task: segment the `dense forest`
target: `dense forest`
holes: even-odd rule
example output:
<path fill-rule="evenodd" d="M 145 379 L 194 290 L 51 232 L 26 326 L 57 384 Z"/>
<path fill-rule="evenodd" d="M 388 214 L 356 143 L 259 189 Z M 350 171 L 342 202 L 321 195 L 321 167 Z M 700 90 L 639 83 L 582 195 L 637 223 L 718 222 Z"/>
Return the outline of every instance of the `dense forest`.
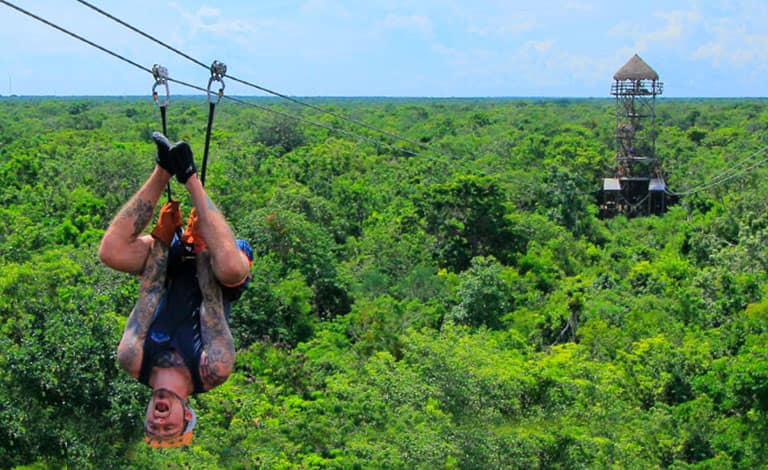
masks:
<path fill-rule="evenodd" d="M 768 138 L 768 100 L 659 100 L 657 149 L 672 190 L 685 195 L 663 216 L 598 218 L 600 179 L 613 174 L 615 103 L 608 99 L 312 99 L 334 115 L 265 98 L 248 101 L 276 112 L 224 100 L 217 110 L 205 185 L 239 237 L 249 240 L 255 249 L 251 288 L 234 306 L 230 320 L 237 349 L 236 370 L 225 385 L 191 399 L 199 417 L 194 444 L 183 449 L 152 450 L 143 443 L 142 417 L 150 391 L 119 371 L 115 350 L 138 291 L 138 278 L 107 269 L 97 257 L 98 242 L 114 214 L 140 186 L 155 164 L 151 132 L 161 128 L 158 106 L 144 98 L 0 98 L 0 467 L 6 468 L 558 468 L 758 468 L 768 466 L 768 188 L 763 154 Z M 189 141 L 199 159 L 203 148 L 208 107 L 203 97 L 174 99 L 168 110 L 169 138 Z M 191 206 L 183 186 L 173 183 L 185 214 Z M 354 125 L 344 115 L 399 137 Z"/>

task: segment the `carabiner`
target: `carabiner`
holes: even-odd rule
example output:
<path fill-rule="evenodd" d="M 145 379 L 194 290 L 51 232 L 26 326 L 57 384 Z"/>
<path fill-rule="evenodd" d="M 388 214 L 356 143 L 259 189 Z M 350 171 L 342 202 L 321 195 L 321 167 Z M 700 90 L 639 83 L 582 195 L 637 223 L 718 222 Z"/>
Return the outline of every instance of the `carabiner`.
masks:
<path fill-rule="evenodd" d="M 155 79 L 155 82 L 152 88 L 152 96 L 157 105 L 161 107 L 165 107 L 169 104 L 170 96 L 168 82 L 168 72 L 167 68 L 157 64 L 152 67 L 152 72 Z M 156 90 L 158 86 L 165 86 L 165 98 L 162 104 L 159 98 L 158 93 Z"/>
<path fill-rule="evenodd" d="M 220 82 L 221 86 L 219 90 L 218 89 L 217 98 L 215 104 L 219 103 L 224 93 L 225 83 L 224 85 L 223 78 L 226 74 L 227 68 L 224 63 L 215 60 L 212 64 L 210 68 L 211 76 L 208 83 L 207 92 L 208 96 L 208 100 L 210 104 L 214 104 L 212 97 L 211 87 L 214 81 Z"/>

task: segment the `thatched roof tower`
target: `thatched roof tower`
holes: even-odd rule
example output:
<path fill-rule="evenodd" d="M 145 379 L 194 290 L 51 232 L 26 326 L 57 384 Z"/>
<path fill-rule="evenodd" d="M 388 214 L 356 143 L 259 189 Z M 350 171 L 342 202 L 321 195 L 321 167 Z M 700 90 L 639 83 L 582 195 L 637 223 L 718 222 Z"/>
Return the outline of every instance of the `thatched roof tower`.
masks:
<path fill-rule="evenodd" d="M 613 77 L 616 81 L 627 80 L 659 80 L 659 76 L 656 71 L 652 68 L 636 54 L 632 58 L 615 73 Z"/>
<path fill-rule="evenodd" d="M 664 213 L 671 200 L 667 195 L 666 184 L 660 160 L 656 157 L 656 116 L 655 105 L 656 97 L 662 94 L 663 86 L 656 71 L 636 54 L 613 75 L 614 81 L 611 87 L 611 94 L 616 97 L 616 151 L 615 156 L 616 166 L 614 174 L 603 181 L 603 202 L 601 206 L 601 215 L 608 217 L 621 213 L 630 217 L 643 215 Z"/>

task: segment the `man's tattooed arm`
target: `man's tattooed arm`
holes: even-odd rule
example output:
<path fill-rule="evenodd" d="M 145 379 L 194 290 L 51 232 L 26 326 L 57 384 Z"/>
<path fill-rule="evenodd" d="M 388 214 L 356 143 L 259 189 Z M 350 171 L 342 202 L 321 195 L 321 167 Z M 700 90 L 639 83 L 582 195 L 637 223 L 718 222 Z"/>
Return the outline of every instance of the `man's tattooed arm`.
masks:
<path fill-rule="evenodd" d="M 213 201 L 210 198 L 206 193 L 205 199 L 207 208 L 214 212 L 220 213 L 220 211 Z"/>
<path fill-rule="evenodd" d="M 134 196 L 131 200 L 122 207 L 116 215 L 113 223 L 118 223 L 122 224 L 127 223 L 132 227 L 131 237 L 135 237 L 142 233 L 152 219 L 154 208 L 152 201 L 146 200 L 138 196 Z"/>
<path fill-rule="evenodd" d="M 234 344 L 224 311 L 221 288 L 215 278 L 210 262 L 210 255 L 206 249 L 197 254 L 197 269 L 198 279 L 203 298 L 200 315 L 203 350 L 200 363 L 200 373 L 205 390 L 209 390 L 221 384 L 227 380 L 232 370 L 234 362 Z"/>
<path fill-rule="evenodd" d="M 165 286 L 168 252 L 168 247 L 162 243 L 155 240 L 152 247 L 142 278 L 138 299 L 128 319 L 118 350 L 118 359 L 121 367 L 134 377 L 138 377 L 142 363 L 144 342 L 153 318 L 154 313 L 165 291 Z"/>
<path fill-rule="evenodd" d="M 136 237 L 144 230 L 152 219 L 154 209 L 154 205 L 149 201 L 138 198 L 132 203 L 126 206 L 117 216 L 128 219 L 133 219 L 133 229 L 132 236 Z"/>

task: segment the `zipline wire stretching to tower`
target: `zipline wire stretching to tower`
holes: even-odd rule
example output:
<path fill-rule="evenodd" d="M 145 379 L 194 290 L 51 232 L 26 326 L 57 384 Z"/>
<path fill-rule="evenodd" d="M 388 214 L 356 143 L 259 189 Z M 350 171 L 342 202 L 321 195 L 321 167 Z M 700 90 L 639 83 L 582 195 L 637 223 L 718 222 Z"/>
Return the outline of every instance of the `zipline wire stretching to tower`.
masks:
<path fill-rule="evenodd" d="M 768 151 L 768 146 L 766 146 L 741 160 L 729 168 L 719 173 L 712 177 L 708 181 L 687 190 L 680 192 L 675 192 L 667 190 L 667 194 L 678 196 L 687 196 L 716 186 L 742 175 L 746 172 L 762 165 L 768 161 L 768 156 L 742 169 L 737 169 L 749 161 Z"/>
<path fill-rule="evenodd" d="M 123 56 L 80 35 L 58 25 L 42 17 L 17 6 L 6 0 L 0 0 L 1 3 L 17 11 L 104 52 L 143 71 L 155 76 L 155 71 Z M 247 101 L 227 96 L 222 96 L 226 99 L 263 110 L 268 112 L 299 121 L 334 132 L 346 135 L 378 146 L 383 145 L 394 149 L 391 144 L 333 126 L 322 123 Z M 167 76 L 165 80 L 208 94 L 210 90 Z M 398 150 L 414 156 L 423 155 L 400 147 Z M 433 150 L 429 149 L 432 153 L 438 153 Z M 401 137 L 400 140 L 409 140 Z"/>
<path fill-rule="evenodd" d="M 422 143 L 376 127 L 355 119 L 336 113 L 233 76 L 227 78 L 311 109 L 363 127 L 403 142 L 415 145 L 427 151 L 451 160 L 455 163 L 462 161 L 453 156 L 442 154 Z M 328 130 L 328 131 L 343 134 L 377 146 L 382 145 L 393 148 L 392 144 L 374 139 L 357 133 L 274 109 L 235 97 L 223 96 L 225 99 Z M 95 48 L 156 77 L 156 71 L 144 66 L 86 38 L 22 8 L 6 0 L 0 0 L 1 3 L 15 10 Z M 704 183 L 689 190 L 681 192 L 666 191 L 671 195 L 686 196 L 726 182 L 767 162 L 767 157 L 739 171 L 735 169 L 768 150 L 766 146 Z M 76 0 L 80 3 L 198 65 L 210 70 L 207 65 L 187 54 L 161 41 L 84 0 Z M 166 76 L 167 81 L 209 94 L 211 90 Z M 427 155 L 402 148 L 396 149 L 414 156 Z M 586 195 L 595 191 L 575 192 L 573 194 Z"/>
<path fill-rule="evenodd" d="M 320 107 L 303 101 L 231 75 L 228 75 L 228 79 L 281 98 L 297 104 L 357 125 L 367 129 L 416 146 L 428 151 L 435 151 L 423 143 L 407 138 L 386 130 L 379 128 L 358 120 Z M 84 0 L 75 0 L 83 5 L 116 22 L 129 29 L 204 68 L 209 69 L 208 65 L 158 39 L 153 36 L 114 16 L 100 8 Z"/>

